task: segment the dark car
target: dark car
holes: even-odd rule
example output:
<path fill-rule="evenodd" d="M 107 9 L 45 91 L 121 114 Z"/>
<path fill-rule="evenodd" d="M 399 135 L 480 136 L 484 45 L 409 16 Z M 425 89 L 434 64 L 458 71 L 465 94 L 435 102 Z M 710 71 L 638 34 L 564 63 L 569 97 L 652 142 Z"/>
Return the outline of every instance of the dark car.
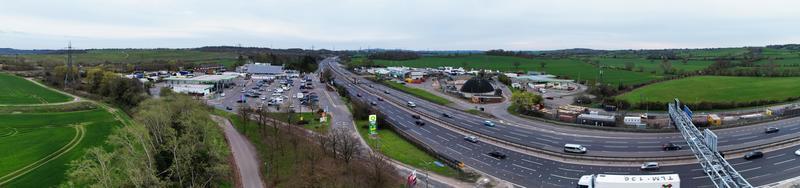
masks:
<path fill-rule="evenodd" d="M 426 123 L 422 121 L 417 120 L 416 122 L 415 120 L 415 124 L 419 126 L 424 126 Z"/>
<path fill-rule="evenodd" d="M 666 151 L 671 150 L 680 150 L 681 148 L 681 146 L 679 145 L 677 145 L 673 143 L 667 143 L 663 145 L 662 144 L 662 149 Z"/>
<path fill-rule="evenodd" d="M 747 153 L 744 157 L 744 159 L 749 160 L 761 158 L 763 157 L 763 153 L 759 151 L 754 151 Z"/>
<path fill-rule="evenodd" d="M 446 113 L 442 113 L 442 115 L 443 117 L 452 118 L 452 116 Z"/>
<path fill-rule="evenodd" d="M 498 151 L 494 151 L 487 154 L 490 156 L 498 159 L 506 159 L 507 157 L 506 155 Z"/>
<path fill-rule="evenodd" d="M 389 94 L 389 92 L 385 90 L 384 91 L 385 94 Z"/>
<path fill-rule="evenodd" d="M 777 133 L 779 130 L 779 128 L 775 127 L 768 127 L 766 128 L 765 129 L 765 133 L 769 134 L 770 133 Z"/>
<path fill-rule="evenodd" d="M 226 109 L 228 110 L 232 110 L 234 109 L 229 106 L 227 106 Z"/>
<path fill-rule="evenodd" d="M 235 102 L 239 103 L 243 103 L 245 101 L 241 100 L 238 100 Z"/>
<path fill-rule="evenodd" d="M 362 97 L 362 95 L 360 94 L 356 94 L 357 97 Z"/>
<path fill-rule="evenodd" d="M 385 100 L 381 98 L 377 98 L 378 101 L 383 101 Z"/>
<path fill-rule="evenodd" d="M 418 115 L 411 115 L 412 118 L 416 119 L 420 119 L 421 117 Z"/>
<path fill-rule="evenodd" d="M 370 103 L 372 106 L 376 106 L 378 104 L 376 102 L 372 101 Z"/>

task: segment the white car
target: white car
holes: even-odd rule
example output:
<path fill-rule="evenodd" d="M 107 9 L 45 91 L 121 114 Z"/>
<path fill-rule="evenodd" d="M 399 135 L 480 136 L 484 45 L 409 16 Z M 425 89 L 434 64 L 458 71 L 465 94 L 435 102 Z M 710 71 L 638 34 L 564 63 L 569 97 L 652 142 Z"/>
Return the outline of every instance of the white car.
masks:
<path fill-rule="evenodd" d="M 643 170 L 658 170 L 659 168 L 659 164 L 656 162 L 647 162 L 642 164 L 640 169 Z"/>
<path fill-rule="evenodd" d="M 800 156 L 800 149 L 799 149 L 795 151 L 794 154 L 798 156 Z"/>
<path fill-rule="evenodd" d="M 221 96 L 224 97 L 227 95 L 225 93 L 221 93 Z"/>

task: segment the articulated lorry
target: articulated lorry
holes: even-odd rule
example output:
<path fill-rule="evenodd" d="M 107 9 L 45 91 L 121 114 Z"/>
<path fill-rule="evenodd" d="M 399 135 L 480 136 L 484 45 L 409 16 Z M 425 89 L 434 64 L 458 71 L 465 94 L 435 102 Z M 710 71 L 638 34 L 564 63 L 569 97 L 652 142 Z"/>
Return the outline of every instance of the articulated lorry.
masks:
<path fill-rule="evenodd" d="M 599 174 L 593 174 L 591 175 L 584 175 L 579 179 L 577 187 L 582 188 L 680 188 L 680 179 L 678 174 L 641 175 L 621 175 Z"/>

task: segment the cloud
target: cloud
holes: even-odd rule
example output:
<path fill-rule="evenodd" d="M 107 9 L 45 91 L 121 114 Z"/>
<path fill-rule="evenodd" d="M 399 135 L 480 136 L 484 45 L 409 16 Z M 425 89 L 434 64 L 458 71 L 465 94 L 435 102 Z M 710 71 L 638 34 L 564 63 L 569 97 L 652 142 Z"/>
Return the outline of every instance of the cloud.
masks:
<path fill-rule="evenodd" d="M 636 1 L 616 0 L 593 1 L 575 0 L 502 0 L 492 1 L 470 0 L 349 0 L 334 1 L 302 0 L 285 1 L 277 0 L 230 0 L 226 1 L 206 0 L 89 0 L 53 1 L 12 1 L 0 6 L 1 34 L 0 47 L 35 48 L 58 48 L 70 40 L 95 48 L 112 47 L 193 47 L 205 45 L 230 45 L 240 43 L 252 45 L 274 45 L 282 48 L 320 46 L 354 49 L 372 47 L 418 49 L 493 49 L 534 50 L 584 47 L 606 49 L 747 46 L 800 42 L 795 35 L 800 29 L 800 11 L 796 11 L 800 1 L 780 0 L 769 1 L 717 0 Z"/>

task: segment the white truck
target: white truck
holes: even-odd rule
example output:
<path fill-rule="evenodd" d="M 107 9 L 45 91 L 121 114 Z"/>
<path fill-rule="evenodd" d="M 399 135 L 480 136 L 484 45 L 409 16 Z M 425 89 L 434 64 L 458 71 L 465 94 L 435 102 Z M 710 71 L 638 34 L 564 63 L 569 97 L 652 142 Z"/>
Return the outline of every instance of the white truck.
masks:
<path fill-rule="evenodd" d="M 584 175 L 579 179 L 577 187 L 582 188 L 680 188 L 680 179 L 678 174 L 641 175 L 621 175 L 599 174 L 592 174 L 590 175 Z"/>

